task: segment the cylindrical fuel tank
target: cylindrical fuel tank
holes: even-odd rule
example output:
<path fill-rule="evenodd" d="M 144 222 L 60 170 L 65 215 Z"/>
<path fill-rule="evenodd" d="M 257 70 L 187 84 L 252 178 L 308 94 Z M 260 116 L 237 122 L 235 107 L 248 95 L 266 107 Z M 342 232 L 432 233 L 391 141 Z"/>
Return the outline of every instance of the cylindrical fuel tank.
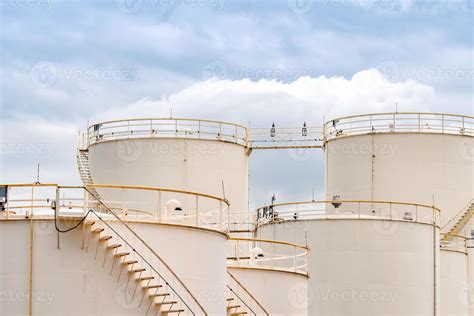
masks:
<path fill-rule="evenodd" d="M 398 220 L 390 220 L 364 217 L 360 219 L 342 216 L 338 219 L 328 218 L 271 222 L 258 227 L 257 235 L 261 238 L 284 240 L 295 243 L 307 244 L 311 251 L 308 258 L 309 274 L 308 297 L 309 315 L 439 315 L 439 228 L 426 223 Z"/>
<path fill-rule="evenodd" d="M 90 126 L 85 142 L 89 153 L 90 174 L 94 183 L 156 187 L 163 187 L 204 193 L 224 197 L 230 201 L 232 213 L 246 213 L 248 209 L 248 156 L 246 150 L 246 128 L 235 124 L 211 121 L 179 119 L 141 119 L 135 120 L 104 122 Z"/>
<path fill-rule="evenodd" d="M 415 113 L 386 113 L 338 118 L 325 124 L 326 144 L 325 148 L 326 162 L 326 185 L 327 199 L 339 198 L 346 200 L 380 200 L 401 201 L 435 205 L 442 210 L 441 223 L 445 223 L 459 212 L 474 196 L 474 117 L 443 114 Z"/>

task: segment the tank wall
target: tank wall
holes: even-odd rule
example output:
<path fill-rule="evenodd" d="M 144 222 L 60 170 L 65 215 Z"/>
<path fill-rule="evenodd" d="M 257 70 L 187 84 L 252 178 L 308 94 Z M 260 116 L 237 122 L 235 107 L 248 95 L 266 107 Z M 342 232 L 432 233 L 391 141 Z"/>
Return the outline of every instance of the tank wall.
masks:
<path fill-rule="evenodd" d="M 374 134 L 339 138 L 328 142 L 326 149 L 326 179 L 327 199 L 331 200 L 334 195 L 340 195 L 342 200 L 379 200 L 413 202 L 422 204 L 433 205 L 433 199 L 436 206 L 442 210 L 441 219 L 442 224 L 459 212 L 474 196 L 474 158 L 468 149 L 474 147 L 474 138 L 465 136 L 422 134 Z"/>
<path fill-rule="evenodd" d="M 297 274 L 259 269 L 247 269 L 229 268 L 229 271 L 249 290 L 271 315 L 308 315 L 307 308 L 307 301 L 308 279 L 305 277 Z"/>
<path fill-rule="evenodd" d="M 132 185 L 170 188 L 204 193 L 222 197 L 224 181 L 225 196 L 231 203 L 231 212 L 247 212 L 248 206 L 248 158 L 245 153 L 245 148 L 239 145 L 218 141 L 187 139 L 144 138 L 139 139 L 112 141 L 94 144 L 89 149 L 90 168 L 92 177 L 95 183 L 123 185 Z"/>
<path fill-rule="evenodd" d="M 59 250 L 57 234 L 52 220 L 39 221 L 35 219 L 33 228 L 34 234 L 33 249 L 33 315 L 144 315 L 148 306 L 139 309 L 135 308 L 136 300 L 130 301 L 122 295 L 126 278 L 122 277 L 119 283 L 117 277 L 118 273 L 110 274 L 109 262 L 103 262 L 101 254 L 95 259 L 95 247 L 87 252 L 81 249 L 82 239 L 81 228 L 59 236 Z M 226 267 L 225 259 L 226 239 L 222 234 L 175 227 L 164 228 L 161 226 L 136 224 L 134 227 L 167 262 L 188 286 L 210 315 L 222 315 L 225 310 L 225 297 L 220 293 L 225 293 Z M 0 299 L 0 315 L 28 315 L 29 274 L 29 232 L 29 221 L 24 220 L 12 221 L 0 221 Z"/>
<path fill-rule="evenodd" d="M 467 279 L 468 266 L 467 268 L 468 259 L 465 253 L 441 250 L 441 278 L 440 282 L 441 310 L 441 315 L 468 315 L 469 295 L 469 290 Z"/>
<path fill-rule="evenodd" d="M 432 226 L 414 223 L 376 220 L 313 220 L 311 221 L 291 221 L 278 224 L 270 224 L 260 227 L 257 233 L 259 238 L 270 238 L 304 244 L 307 240 L 310 250 L 308 260 L 310 278 L 308 292 L 309 315 L 434 315 L 435 294 L 434 281 L 438 277 L 433 264 L 439 259 L 437 243 Z"/>

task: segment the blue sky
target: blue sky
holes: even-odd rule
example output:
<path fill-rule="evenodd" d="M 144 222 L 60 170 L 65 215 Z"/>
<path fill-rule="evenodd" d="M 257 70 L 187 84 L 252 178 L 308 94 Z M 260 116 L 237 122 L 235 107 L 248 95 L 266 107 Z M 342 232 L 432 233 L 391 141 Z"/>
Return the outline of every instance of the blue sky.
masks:
<path fill-rule="evenodd" d="M 401 110 L 423 110 L 473 114 L 473 34 L 474 0 L 433 1 L 427 0 L 239 0 L 121 0 L 113 1 L 7 0 L 0 0 L 1 20 L 1 106 L 0 111 L 1 135 L 0 181 L 5 182 L 32 181 L 36 161 L 42 164 L 44 181 L 78 183 L 75 165 L 76 134 L 90 121 L 142 114 L 157 116 L 168 115 L 171 106 L 176 116 L 196 116 L 266 126 L 274 122 L 297 125 L 306 120 L 316 126 L 325 118 L 336 115 L 393 110 L 397 101 Z M 315 186 L 317 192 L 322 192 L 323 163 L 321 154 L 316 152 L 304 161 L 295 161 L 286 153 L 259 153 L 253 158 L 252 165 L 255 172 L 252 181 L 254 201 L 275 192 L 286 199 L 307 196 Z M 276 162 L 271 168 L 264 167 L 269 154 Z M 31 147 L 29 153 L 22 149 L 22 145 Z"/>

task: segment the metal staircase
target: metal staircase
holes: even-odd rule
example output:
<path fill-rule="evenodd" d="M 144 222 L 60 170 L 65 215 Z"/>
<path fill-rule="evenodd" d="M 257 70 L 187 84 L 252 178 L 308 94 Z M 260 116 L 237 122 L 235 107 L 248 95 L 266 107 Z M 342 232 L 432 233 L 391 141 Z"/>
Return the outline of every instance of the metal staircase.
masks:
<path fill-rule="evenodd" d="M 442 232 L 446 234 L 442 240 L 447 241 L 451 240 L 454 236 L 458 235 L 470 220 L 474 212 L 474 199 L 473 199 L 457 214 L 442 227 Z"/>
<path fill-rule="evenodd" d="M 89 158 L 89 154 L 88 149 L 78 149 L 77 154 L 77 161 L 78 171 L 81 179 L 84 185 L 86 186 L 90 184 L 94 184 L 94 182 L 91 175 L 90 169 Z M 100 195 L 99 194 L 95 188 L 89 188 L 89 189 L 94 195 L 100 199 Z"/>
<path fill-rule="evenodd" d="M 82 249 L 87 252 L 91 252 L 102 267 L 117 278 L 117 282 L 123 287 L 127 302 L 135 302 L 132 307 L 147 315 L 208 315 L 201 305 L 181 280 L 153 249 L 142 239 L 106 205 L 95 197 L 90 188 L 86 188 L 95 199 L 94 203 L 98 203 L 107 209 L 107 214 L 91 209 L 89 211 L 89 217 L 83 224 L 83 234 Z M 106 216 L 110 216 L 109 220 L 104 220 Z"/>
<path fill-rule="evenodd" d="M 227 271 L 228 278 L 227 279 L 227 287 L 228 291 L 227 300 L 227 316 L 231 316 L 252 315 L 256 316 L 264 315 L 268 316 L 270 315 L 265 309 L 249 291 L 249 290 L 242 285 L 233 274 Z"/>

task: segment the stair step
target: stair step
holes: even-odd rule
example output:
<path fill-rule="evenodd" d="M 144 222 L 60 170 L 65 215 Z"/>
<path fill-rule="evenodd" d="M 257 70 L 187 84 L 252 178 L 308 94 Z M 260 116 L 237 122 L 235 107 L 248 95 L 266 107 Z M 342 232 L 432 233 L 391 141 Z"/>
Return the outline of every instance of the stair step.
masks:
<path fill-rule="evenodd" d="M 158 293 L 154 294 L 150 294 L 149 296 L 150 298 L 163 297 L 169 296 L 172 294 L 168 293 Z"/>
<path fill-rule="evenodd" d="M 88 221 L 83 224 L 86 226 L 93 226 L 95 223 L 95 221 Z"/>
<path fill-rule="evenodd" d="M 227 306 L 227 310 L 240 308 L 242 306 L 240 305 L 230 305 L 232 306 Z"/>
<path fill-rule="evenodd" d="M 138 269 L 134 269 L 129 271 L 130 274 L 133 274 L 143 272 L 147 270 L 144 268 L 140 268 Z"/>
<path fill-rule="evenodd" d="M 126 261 L 121 264 L 123 265 L 132 265 L 138 263 L 138 261 L 136 260 L 129 260 L 131 261 Z"/>
<path fill-rule="evenodd" d="M 161 288 L 163 286 L 161 285 L 147 285 L 149 286 L 145 286 L 141 289 L 146 290 Z"/>
<path fill-rule="evenodd" d="M 143 281 L 152 280 L 155 278 L 152 276 L 148 276 L 146 277 L 141 277 L 136 279 L 136 281 L 140 282 Z"/>
<path fill-rule="evenodd" d="M 114 244 L 107 246 L 107 249 L 116 249 L 122 246 L 121 244 Z"/>
<path fill-rule="evenodd" d="M 242 312 L 232 313 L 229 315 L 234 316 L 244 315 L 248 314 L 248 313 L 244 311 Z"/>
<path fill-rule="evenodd" d="M 97 228 L 91 231 L 93 232 L 90 233 L 94 234 L 98 234 L 104 231 L 106 229 L 102 228 Z"/>
<path fill-rule="evenodd" d="M 179 310 L 174 310 L 162 311 L 161 314 L 163 315 L 167 315 L 173 313 L 181 313 L 185 311 L 184 309 L 177 309 Z"/>
<path fill-rule="evenodd" d="M 112 239 L 112 236 L 104 236 L 100 238 L 99 237 L 99 241 L 104 242 L 109 240 Z"/>
<path fill-rule="evenodd" d="M 121 252 L 123 253 L 118 253 L 113 256 L 115 257 L 122 257 L 130 255 L 130 253 L 128 252 Z"/>
<path fill-rule="evenodd" d="M 155 304 L 156 306 L 167 305 L 173 305 L 179 303 L 176 301 L 166 301 L 162 302 L 156 302 Z"/>
<path fill-rule="evenodd" d="M 234 300 L 234 298 L 228 298 L 225 300 L 229 302 Z"/>

